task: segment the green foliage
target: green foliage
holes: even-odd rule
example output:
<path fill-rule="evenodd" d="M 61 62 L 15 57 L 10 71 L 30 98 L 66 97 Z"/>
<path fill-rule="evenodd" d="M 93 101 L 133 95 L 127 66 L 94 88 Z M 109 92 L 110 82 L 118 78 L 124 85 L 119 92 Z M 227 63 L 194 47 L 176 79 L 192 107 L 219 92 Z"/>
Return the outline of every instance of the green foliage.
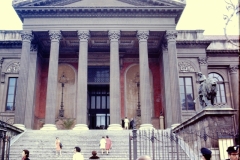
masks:
<path fill-rule="evenodd" d="M 63 129 L 71 129 L 74 123 L 74 120 L 72 119 L 65 119 L 64 121 L 63 119 L 63 124 L 61 125 L 65 128 Z"/>

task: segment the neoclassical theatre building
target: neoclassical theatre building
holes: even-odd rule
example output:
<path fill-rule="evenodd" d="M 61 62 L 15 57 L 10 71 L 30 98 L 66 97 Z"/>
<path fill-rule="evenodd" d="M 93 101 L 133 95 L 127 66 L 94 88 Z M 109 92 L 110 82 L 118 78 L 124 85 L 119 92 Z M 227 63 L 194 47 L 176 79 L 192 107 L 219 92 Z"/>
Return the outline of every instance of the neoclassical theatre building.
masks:
<path fill-rule="evenodd" d="M 66 122 L 72 123 L 72 129 L 77 130 L 99 129 L 122 130 L 122 118 L 135 119 L 140 129 L 150 128 L 163 129 L 181 123 L 199 112 L 202 108 L 197 100 L 199 83 L 196 72 L 201 72 L 206 76 L 214 78 L 218 83 L 218 91 L 215 105 L 220 106 L 224 105 L 238 110 L 239 102 L 239 57 L 238 47 L 227 41 L 225 37 L 217 36 L 203 36 L 203 30 L 176 30 L 176 26 L 186 5 L 184 0 L 43 0 L 13 0 L 13 7 L 23 23 L 23 31 L 0 31 L 0 115 L 1 119 L 23 129 L 35 129 L 50 130 L 63 129 L 61 123 Z M 235 123 L 238 119 L 238 115 L 235 115 Z"/>

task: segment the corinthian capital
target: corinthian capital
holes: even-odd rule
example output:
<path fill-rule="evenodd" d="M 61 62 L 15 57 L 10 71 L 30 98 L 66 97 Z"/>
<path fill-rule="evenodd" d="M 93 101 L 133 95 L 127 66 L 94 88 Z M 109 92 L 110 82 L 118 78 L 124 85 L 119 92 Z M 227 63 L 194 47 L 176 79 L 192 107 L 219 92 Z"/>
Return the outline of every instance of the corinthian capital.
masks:
<path fill-rule="evenodd" d="M 141 40 L 142 41 L 147 41 L 149 36 L 149 31 L 143 31 L 139 30 L 138 32 L 137 30 L 137 37 L 140 43 Z"/>
<path fill-rule="evenodd" d="M 21 33 L 21 37 L 23 41 L 27 41 L 31 42 L 33 40 L 34 36 L 31 31 L 22 31 Z"/>
<path fill-rule="evenodd" d="M 118 30 L 110 30 L 108 33 L 109 38 L 112 42 L 112 40 L 117 40 L 117 42 L 120 38 L 120 31 Z"/>
<path fill-rule="evenodd" d="M 234 65 L 230 65 L 229 68 L 230 75 L 231 74 L 237 73 L 237 69 L 239 68 L 237 65 L 233 66 Z"/>
<path fill-rule="evenodd" d="M 204 65 L 208 63 L 208 57 L 198 57 L 198 60 L 200 65 Z"/>
<path fill-rule="evenodd" d="M 50 40 L 53 41 L 58 41 L 59 42 L 61 38 L 62 34 L 61 36 L 61 31 L 49 31 Z"/>
<path fill-rule="evenodd" d="M 177 31 L 175 30 L 169 30 L 167 31 L 166 32 L 166 33 L 165 37 L 168 42 L 171 41 L 176 41 L 177 35 Z"/>
<path fill-rule="evenodd" d="M 88 41 L 89 37 L 90 39 L 90 34 L 89 30 L 78 30 L 78 36 L 79 40 L 84 41 Z"/>

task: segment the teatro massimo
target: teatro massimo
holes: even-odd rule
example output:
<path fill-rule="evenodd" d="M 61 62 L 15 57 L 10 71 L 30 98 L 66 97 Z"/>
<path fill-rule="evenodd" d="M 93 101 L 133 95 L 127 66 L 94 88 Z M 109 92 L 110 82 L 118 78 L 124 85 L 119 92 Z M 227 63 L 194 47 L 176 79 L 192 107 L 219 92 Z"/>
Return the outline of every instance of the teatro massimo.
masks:
<path fill-rule="evenodd" d="M 62 123 L 70 123 L 70 129 L 77 130 L 99 129 L 122 130 L 122 121 L 126 116 L 129 120 L 134 118 L 139 129 L 151 128 L 162 129 L 168 128 L 181 123 L 195 115 L 203 109 L 200 105 L 198 99 L 198 91 L 199 83 L 196 72 L 201 72 L 207 77 L 213 77 L 217 82 L 219 86 L 215 103 L 215 108 L 223 106 L 238 110 L 239 106 L 239 51 L 237 46 L 226 40 L 226 36 L 203 36 L 203 30 L 176 30 L 176 26 L 186 5 L 185 0 L 13 0 L 13 7 L 23 23 L 23 31 L 0 30 L 0 116 L 2 120 L 23 129 L 59 130 L 64 129 Z M 239 116 L 235 115 L 232 120 L 236 125 Z M 233 37 L 234 42 L 238 39 Z"/>

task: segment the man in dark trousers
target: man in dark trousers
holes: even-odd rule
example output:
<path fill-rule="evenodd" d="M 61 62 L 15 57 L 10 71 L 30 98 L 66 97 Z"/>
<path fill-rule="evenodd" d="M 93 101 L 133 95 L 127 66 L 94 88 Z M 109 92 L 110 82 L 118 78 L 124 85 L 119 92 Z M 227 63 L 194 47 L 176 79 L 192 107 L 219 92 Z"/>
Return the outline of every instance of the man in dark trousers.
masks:
<path fill-rule="evenodd" d="M 228 149 L 227 150 L 229 159 L 226 160 L 238 160 L 239 158 L 239 146 L 238 145 L 236 146 L 232 146 L 228 147 Z"/>
<path fill-rule="evenodd" d="M 210 160 L 211 159 L 211 155 L 212 153 L 209 149 L 205 148 L 201 148 L 201 150 L 200 150 L 202 155 L 202 159 L 200 160 Z"/>
<path fill-rule="evenodd" d="M 96 151 L 92 151 L 92 153 L 93 157 L 92 155 L 89 159 L 99 159 L 101 158 L 97 156 L 97 152 Z"/>

